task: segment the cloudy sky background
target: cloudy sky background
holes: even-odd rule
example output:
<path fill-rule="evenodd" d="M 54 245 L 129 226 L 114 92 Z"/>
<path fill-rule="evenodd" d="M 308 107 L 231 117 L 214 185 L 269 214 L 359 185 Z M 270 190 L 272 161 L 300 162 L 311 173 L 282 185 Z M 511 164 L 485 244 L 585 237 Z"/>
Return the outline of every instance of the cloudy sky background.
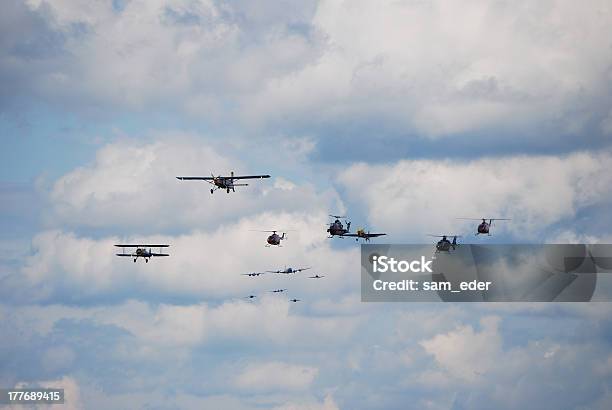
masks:
<path fill-rule="evenodd" d="M 612 236 L 612 7 L 608 1 L 496 1 L 289 2 L 164 0 L 73 1 L 11 0 L 2 3 L 0 17 L 0 168 L 0 386 L 59 386 L 67 389 L 67 408 L 381 409 L 612 408 L 612 308 L 607 304 L 364 304 L 359 301 L 359 248 L 352 242 L 326 239 L 327 213 L 348 213 L 354 225 L 387 232 L 390 243 L 424 243 L 428 232 L 471 232 L 473 227 L 455 217 L 510 217 L 513 222 L 496 224 L 494 237 L 469 240 L 506 243 L 611 242 Z M 212 197 L 202 182 L 178 182 L 173 176 L 231 172 L 273 175 L 229 196 L 220 191 Z M 170 258 L 137 264 L 115 257 L 112 244 L 123 241 L 172 243 Z M 240 273 L 304 265 L 327 278 L 315 281 L 303 275 L 248 278 Z M 283 249 L 264 248 L 265 236 L 250 229 L 294 229 Z M 266 291 L 282 287 L 304 302 L 293 304 Z M 251 292 L 263 296 L 253 303 L 242 299 Z"/>

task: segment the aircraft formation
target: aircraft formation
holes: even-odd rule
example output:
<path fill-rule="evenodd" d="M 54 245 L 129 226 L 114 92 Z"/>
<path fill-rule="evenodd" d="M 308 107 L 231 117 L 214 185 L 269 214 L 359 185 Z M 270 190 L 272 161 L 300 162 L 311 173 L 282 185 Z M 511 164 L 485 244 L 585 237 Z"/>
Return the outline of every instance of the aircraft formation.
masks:
<path fill-rule="evenodd" d="M 364 228 L 360 228 L 354 233 L 350 233 L 351 222 L 347 220 L 346 216 L 329 215 L 330 217 L 336 219 L 328 227 L 327 231 L 330 235 L 329 238 L 332 238 L 336 236 L 341 238 L 348 237 L 355 237 L 357 242 L 360 239 L 364 239 L 365 242 L 369 242 L 371 237 L 372 238 L 386 235 L 386 233 L 370 233 L 369 231 L 366 233 Z M 341 221 L 341 219 L 345 221 L 346 225 L 346 229 Z"/>
<path fill-rule="evenodd" d="M 252 179 L 266 179 L 271 177 L 267 174 L 255 175 L 234 175 L 233 170 L 229 176 L 215 176 L 212 172 L 210 176 L 177 176 L 177 180 L 186 181 L 197 180 L 206 182 L 212 185 L 209 193 L 213 194 L 215 190 L 225 190 L 228 194 L 235 191 L 235 187 L 249 185 L 241 181 Z M 328 238 L 355 238 L 356 242 L 361 239 L 365 242 L 370 242 L 371 238 L 384 237 L 387 233 L 373 233 L 361 227 L 354 233 L 350 231 L 351 223 L 346 216 L 329 215 L 333 220 L 327 228 Z M 169 253 L 163 253 L 161 248 L 169 248 L 170 244 L 116 244 L 115 247 L 122 248 L 122 252 L 115 255 L 132 258 L 135 264 L 139 258 L 144 259 L 146 264 L 152 257 L 168 257 Z M 443 234 L 439 235 L 429 234 L 429 236 L 440 238 L 435 245 L 435 253 L 444 252 L 450 253 L 458 247 L 457 239 L 463 236 L 452 234 Z M 494 221 L 509 221 L 509 218 L 458 218 L 456 219 L 482 221 L 477 225 L 475 235 L 484 235 L 491 236 L 491 231 Z M 256 231 L 270 234 L 266 239 L 265 247 L 282 247 L 281 243 L 288 238 L 286 233 L 290 230 L 277 229 Z M 297 268 L 285 267 L 284 269 L 245 273 L 240 274 L 249 277 L 256 277 L 266 274 L 277 274 L 292 275 L 312 268 L 311 267 Z M 275 289 L 268 292 L 277 294 L 284 293 L 288 289 Z M 326 276 L 316 274 L 307 278 L 314 279 L 321 279 Z M 244 297 L 250 300 L 257 298 L 257 294 Z M 295 303 L 301 299 L 293 298 L 288 301 Z M 160 251 L 152 252 L 156 248 Z"/>
<path fill-rule="evenodd" d="M 275 270 L 270 270 L 262 272 L 257 272 L 242 274 L 243 275 L 252 277 L 267 274 L 274 274 L 293 275 L 301 272 L 307 270 L 311 269 L 311 267 L 300 268 L 284 267 L 286 268 Z M 276 289 L 268 292 L 277 294 L 286 292 L 289 289 Z M 314 279 L 320 279 L 326 276 L 316 274 L 318 275 L 310 276 L 307 278 Z M 297 302 L 302 300 L 294 298 L 288 300 L 291 302 Z M 254 299 L 257 295 L 250 295 L 250 299 Z"/>

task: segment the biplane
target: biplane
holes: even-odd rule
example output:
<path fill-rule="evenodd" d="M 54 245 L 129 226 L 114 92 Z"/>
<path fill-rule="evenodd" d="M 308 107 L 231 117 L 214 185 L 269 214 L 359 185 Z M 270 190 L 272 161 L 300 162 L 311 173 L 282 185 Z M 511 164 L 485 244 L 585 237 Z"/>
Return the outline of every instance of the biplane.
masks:
<path fill-rule="evenodd" d="M 123 252 L 115 254 L 118 256 L 125 257 L 132 257 L 134 264 L 139 257 L 144 259 L 147 264 L 148 260 L 152 257 L 162 257 L 169 256 L 169 254 L 163 253 L 161 252 L 161 248 L 166 248 L 170 246 L 166 244 L 160 245 L 148 245 L 116 244 L 114 246 L 123 248 Z M 126 248 L 135 248 L 135 251 L 130 253 L 126 253 Z M 159 248 L 159 253 L 152 252 L 152 248 Z"/>

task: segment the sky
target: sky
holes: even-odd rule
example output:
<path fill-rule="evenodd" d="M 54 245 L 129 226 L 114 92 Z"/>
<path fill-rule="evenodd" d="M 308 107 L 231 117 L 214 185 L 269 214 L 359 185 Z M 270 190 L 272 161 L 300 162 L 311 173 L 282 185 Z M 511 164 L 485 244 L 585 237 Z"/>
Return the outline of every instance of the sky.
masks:
<path fill-rule="evenodd" d="M 428 243 L 427 233 L 463 233 L 474 243 L 612 243 L 612 6 L 608 1 L 361 1 L 347 1 L 53 0 L 6 0 L 0 7 L 0 290 L 0 387 L 53 386 L 66 389 L 66 409 L 274 409 L 278 410 L 558 408 L 612 409 L 612 306 L 607 303 L 361 303 L 359 248 L 353 241 L 326 238 L 328 214 L 347 214 L 357 226 L 388 233 L 387 243 Z M 229 172 L 272 175 L 228 195 L 220 190 L 211 196 L 204 182 L 178 181 L 174 176 L 222 174 Z M 115 256 L 115 242 L 169 242 L 171 257 L 136 263 Z M 473 223 L 460 218 L 512 218 L 493 227 L 493 237 L 472 237 Z M 308 266 L 313 269 L 293 276 L 242 276 L 249 272 L 286 268 Z M 291 230 L 282 248 L 265 248 L 265 229 Z M 325 279 L 308 280 L 309 273 L 324 275 Z M 287 288 L 287 294 L 271 294 L 269 290 Z"/>

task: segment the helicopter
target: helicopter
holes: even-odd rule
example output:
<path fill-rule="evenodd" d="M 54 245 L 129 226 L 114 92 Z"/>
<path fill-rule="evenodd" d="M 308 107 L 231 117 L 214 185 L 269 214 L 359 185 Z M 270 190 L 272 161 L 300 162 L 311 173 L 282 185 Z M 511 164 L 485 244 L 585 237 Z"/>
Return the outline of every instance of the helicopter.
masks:
<path fill-rule="evenodd" d="M 457 218 L 457 219 L 466 220 L 477 220 L 475 221 L 481 220 L 481 222 L 477 227 L 477 231 L 475 234 L 476 236 L 480 234 L 485 234 L 489 236 L 491 236 L 490 231 L 491 226 L 492 226 L 494 221 L 498 221 L 502 220 L 507 221 L 512 220 L 508 218 Z"/>
<path fill-rule="evenodd" d="M 450 253 L 452 247 L 453 251 L 458 246 L 457 239 L 461 237 L 460 235 L 434 235 L 430 234 L 429 236 L 442 238 L 436 243 L 436 249 L 435 253 L 444 252 Z M 447 237 L 452 236 L 453 238 L 452 243 Z"/>
<path fill-rule="evenodd" d="M 328 215 L 331 217 L 336 219 L 328 227 L 327 231 L 330 235 L 329 238 L 336 236 L 342 237 L 346 234 L 349 233 L 350 229 L 351 222 L 347 220 L 347 216 Z M 346 224 L 346 229 L 341 221 L 344 220 Z"/>
<path fill-rule="evenodd" d="M 281 241 L 287 239 L 287 235 L 286 232 L 283 232 L 282 235 L 278 235 L 277 230 L 263 230 L 261 231 L 255 231 L 258 232 L 264 232 L 271 233 L 267 238 L 267 242 L 266 247 L 274 246 L 278 246 L 281 247 Z"/>

